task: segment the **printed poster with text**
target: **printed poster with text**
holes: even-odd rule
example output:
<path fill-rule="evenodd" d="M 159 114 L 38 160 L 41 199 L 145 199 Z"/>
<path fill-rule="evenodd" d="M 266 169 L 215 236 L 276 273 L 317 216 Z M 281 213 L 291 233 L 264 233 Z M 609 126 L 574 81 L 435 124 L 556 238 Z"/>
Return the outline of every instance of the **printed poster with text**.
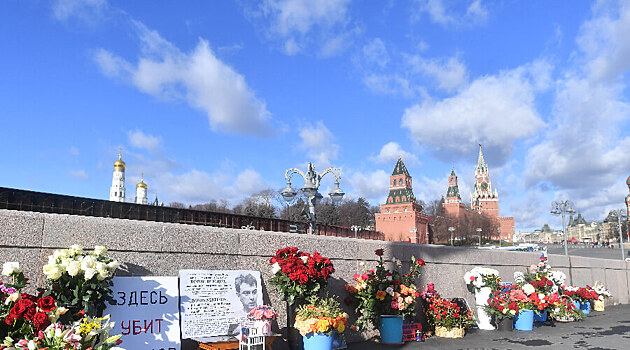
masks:
<path fill-rule="evenodd" d="M 147 276 L 143 277 L 113 277 L 113 292 L 114 304 L 108 304 L 104 314 L 111 314 L 111 319 L 116 324 L 111 334 L 122 334 L 123 343 L 119 346 L 125 349 L 131 350 L 135 349 L 152 350 L 180 350 L 179 305 L 178 277 L 169 277 Z"/>
<path fill-rule="evenodd" d="M 180 301 L 182 338 L 196 338 L 229 335 L 234 335 L 240 333 L 240 325 L 246 318 L 249 311 L 262 303 L 262 291 L 261 280 L 259 271 L 233 270 L 180 270 Z"/>

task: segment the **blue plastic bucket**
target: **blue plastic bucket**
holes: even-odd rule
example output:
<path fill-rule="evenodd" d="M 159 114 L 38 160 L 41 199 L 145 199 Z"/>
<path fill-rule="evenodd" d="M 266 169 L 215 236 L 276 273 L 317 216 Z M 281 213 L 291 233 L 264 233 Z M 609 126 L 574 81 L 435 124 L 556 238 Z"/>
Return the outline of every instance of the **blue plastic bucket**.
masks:
<path fill-rule="evenodd" d="M 585 314 L 590 314 L 591 304 L 590 302 L 582 302 L 584 303 L 580 303 L 580 310 Z"/>
<path fill-rule="evenodd" d="M 573 303 L 576 309 L 581 309 L 580 303 L 579 301 L 575 301 L 574 299 Z"/>
<path fill-rule="evenodd" d="M 539 310 L 540 315 L 534 313 L 534 322 L 546 322 L 547 320 L 547 316 L 548 314 L 546 309 L 545 311 L 541 312 Z"/>
<path fill-rule="evenodd" d="M 521 310 L 514 318 L 514 329 L 524 331 L 533 331 L 534 313 L 532 310 Z"/>
<path fill-rule="evenodd" d="M 333 338 L 335 337 L 333 336 L 334 332 L 329 335 L 322 333 L 308 333 L 307 335 L 303 336 L 304 350 L 332 350 Z"/>
<path fill-rule="evenodd" d="M 403 327 L 403 320 L 402 316 L 388 315 L 381 315 L 381 324 L 379 329 L 382 343 L 397 344 L 402 343 L 403 333 L 402 331 Z"/>

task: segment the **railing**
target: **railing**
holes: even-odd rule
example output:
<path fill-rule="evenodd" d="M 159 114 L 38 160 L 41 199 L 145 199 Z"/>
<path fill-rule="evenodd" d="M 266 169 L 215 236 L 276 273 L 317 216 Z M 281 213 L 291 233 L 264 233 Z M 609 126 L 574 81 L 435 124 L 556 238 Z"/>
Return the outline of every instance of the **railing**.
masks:
<path fill-rule="evenodd" d="M 160 222 L 188 224 L 232 228 L 244 228 L 267 231 L 304 233 L 306 228 L 306 224 L 281 219 L 256 217 L 229 213 L 174 208 L 168 207 L 102 200 L 30 191 L 0 187 L 0 209 L 76 215 L 125 219 Z M 350 228 L 337 226 L 318 225 L 318 235 L 345 237 L 355 237 L 355 233 Z M 356 237 L 364 239 L 382 239 L 382 234 L 374 231 L 358 231 Z"/>

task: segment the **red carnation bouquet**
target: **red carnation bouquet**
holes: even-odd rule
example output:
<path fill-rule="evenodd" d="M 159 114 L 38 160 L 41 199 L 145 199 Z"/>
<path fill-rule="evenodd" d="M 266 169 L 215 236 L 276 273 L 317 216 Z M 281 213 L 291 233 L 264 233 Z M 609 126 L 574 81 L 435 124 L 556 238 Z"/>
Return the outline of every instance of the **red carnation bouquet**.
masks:
<path fill-rule="evenodd" d="M 301 297 L 305 298 L 317 295 L 319 291 L 325 288 L 327 284 L 327 280 L 335 270 L 332 263 L 329 258 L 324 257 L 315 251 L 312 255 L 301 251 L 296 247 L 286 247 L 277 251 L 275 256 L 270 259 L 274 276 L 271 278 L 270 283 L 277 286 L 281 300 L 286 300 L 289 304 L 293 304 L 296 297 Z"/>
<path fill-rule="evenodd" d="M 429 299 L 429 306 L 426 312 L 427 316 L 427 320 L 431 328 L 439 327 L 443 327 L 449 330 L 456 328 L 469 328 L 474 322 L 474 321 L 471 311 L 455 302 L 439 297 Z"/>

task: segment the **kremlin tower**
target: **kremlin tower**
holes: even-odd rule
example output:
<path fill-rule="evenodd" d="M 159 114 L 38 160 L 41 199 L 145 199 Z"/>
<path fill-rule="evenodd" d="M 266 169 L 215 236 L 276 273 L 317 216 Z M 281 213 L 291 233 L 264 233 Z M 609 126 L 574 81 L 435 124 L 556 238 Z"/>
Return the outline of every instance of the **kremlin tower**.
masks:
<path fill-rule="evenodd" d="M 482 213 L 492 217 L 499 217 L 498 200 L 498 194 L 496 190 L 492 191 L 491 182 L 489 178 L 489 170 L 484 160 L 481 145 L 479 143 L 479 151 L 478 164 L 475 169 L 475 174 L 474 191 L 470 196 L 471 206 L 472 210 Z"/>
<path fill-rule="evenodd" d="M 126 166 L 121 157 L 121 153 L 119 153 L 119 158 L 114 164 L 114 170 L 113 174 L 112 185 L 110 189 L 110 201 L 121 202 L 125 202 L 125 170 Z"/>
<path fill-rule="evenodd" d="M 415 243 L 428 243 L 428 216 L 422 213 L 422 206 L 417 203 L 412 187 L 412 179 L 401 158 L 399 158 L 390 177 L 390 188 L 386 204 L 381 205 L 380 213 L 375 214 L 376 230 L 384 233 L 384 239 L 390 241 L 401 241 Z"/>
<path fill-rule="evenodd" d="M 453 168 L 449 177 L 449 185 L 446 197 L 443 202 L 443 206 L 446 216 L 459 217 L 465 209 L 464 205 L 461 198 L 458 185 L 458 179 Z"/>
<path fill-rule="evenodd" d="M 148 187 L 143 181 L 143 174 L 141 180 L 137 185 L 136 188 L 136 198 L 135 203 L 138 204 L 147 204 L 148 200 L 147 199 L 147 191 Z"/>

